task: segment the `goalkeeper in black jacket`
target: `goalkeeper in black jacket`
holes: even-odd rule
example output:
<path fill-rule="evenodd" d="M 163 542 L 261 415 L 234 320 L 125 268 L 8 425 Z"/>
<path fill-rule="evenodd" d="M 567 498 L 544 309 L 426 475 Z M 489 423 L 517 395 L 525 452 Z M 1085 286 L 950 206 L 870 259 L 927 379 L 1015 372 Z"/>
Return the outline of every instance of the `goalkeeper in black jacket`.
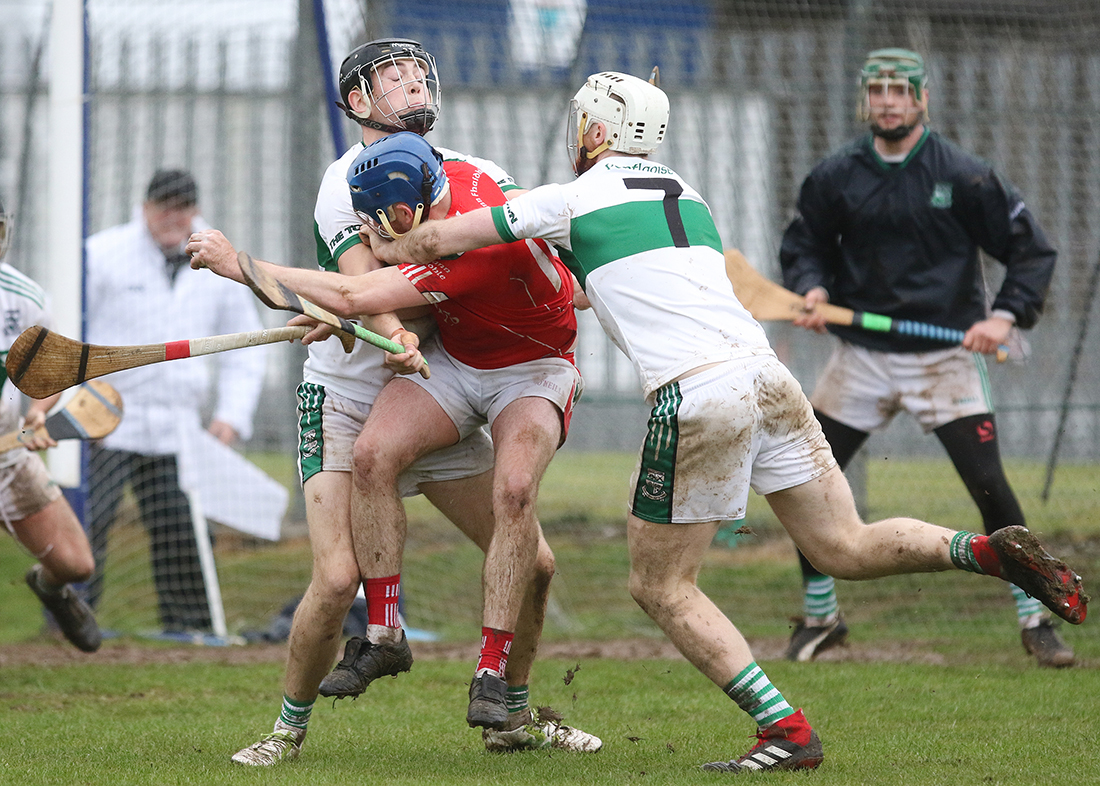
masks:
<path fill-rule="evenodd" d="M 988 165 L 926 128 L 927 79 L 921 55 L 901 48 L 871 51 L 861 73 L 861 119 L 869 122 L 871 133 L 825 159 L 813 169 L 801 187 L 797 216 L 784 234 L 779 258 L 786 287 L 806 297 L 807 313 L 794 324 L 824 333 L 825 319 L 811 310 L 817 303 L 830 302 L 856 310 L 953 328 L 966 333 L 962 346 L 948 348 L 936 340 L 829 325 L 840 341 L 818 381 L 811 402 L 840 466 L 844 468 L 872 431 L 884 428 L 899 411 L 907 411 L 940 440 L 979 509 L 987 534 L 1008 525 L 1025 525 L 1023 514 L 1002 468 L 984 355 L 996 352 L 1014 326 L 1032 328 L 1041 313 L 1057 255 L 1019 194 Z M 848 631 L 839 610 L 832 577 L 821 575 L 800 553 L 805 587 L 805 616 L 792 635 L 786 657 L 804 661 L 845 640 Z M 1044 666 L 1069 666 L 1075 655 L 1054 630 L 1043 606 L 1013 586 L 1024 647 Z M 978 250 L 1000 261 L 1007 271 L 1002 286 L 988 309 Z"/>

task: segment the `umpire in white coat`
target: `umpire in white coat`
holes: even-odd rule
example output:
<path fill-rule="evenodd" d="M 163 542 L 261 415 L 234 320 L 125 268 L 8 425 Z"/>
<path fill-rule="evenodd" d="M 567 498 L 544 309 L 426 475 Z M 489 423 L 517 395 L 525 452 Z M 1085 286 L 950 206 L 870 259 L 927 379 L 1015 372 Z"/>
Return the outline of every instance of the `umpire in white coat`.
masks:
<path fill-rule="evenodd" d="M 130 485 L 150 538 L 151 559 L 161 623 L 165 631 L 210 631 L 211 616 L 199 560 L 189 501 L 180 487 L 177 461 L 183 430 L 202 428 L 202 415 L 212 403 L 212 419 L 207 429 L 225 444 L 249 438 L 263 380 L 266 348 L 256 347 L 216 355 L 217 379 L 212 377 L 210 358 L 197 358 L 138 367 L 111 376 L 125 403 L 125 416 L 116 431 L 90 449 L 88 529 L 97 569 L 87 591 L 93 608 L 102 594 L 108 535 L 125 487 Z M 198 213 L 196 180 L 186 171 L 162 169 L 151 180 L 144 203 L 130 222 L 104 230 L 86 239 L 87 342 L 110 345 L 147 344 L 261 329 L 254 296 L 239 284 L 190 269 L 183 247 L 190 234 L 208 226 Z"/>

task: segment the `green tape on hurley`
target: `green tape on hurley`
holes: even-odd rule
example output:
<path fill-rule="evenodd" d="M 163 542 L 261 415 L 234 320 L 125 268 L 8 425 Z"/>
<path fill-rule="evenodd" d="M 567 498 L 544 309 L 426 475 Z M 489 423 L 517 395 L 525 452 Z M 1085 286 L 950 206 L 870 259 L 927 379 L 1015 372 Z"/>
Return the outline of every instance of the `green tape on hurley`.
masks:
<path fill-rule="evenodd" d="M 863 328 L 868 330 L 884 332 L 890 332 L 893 321 L 891 318 L 881 315 L 864 312 L 860 314 L 860 323 Z"/>

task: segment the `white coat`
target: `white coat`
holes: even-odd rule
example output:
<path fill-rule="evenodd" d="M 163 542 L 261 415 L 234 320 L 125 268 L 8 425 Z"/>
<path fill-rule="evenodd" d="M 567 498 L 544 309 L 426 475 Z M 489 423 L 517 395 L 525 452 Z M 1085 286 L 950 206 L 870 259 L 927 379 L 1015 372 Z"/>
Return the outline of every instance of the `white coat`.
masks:
<path fill-rule="evenodd" d="M 163 254 L 153 240 L 139 208 L 131 222 L 98 232 L 86 240 L 86 342 L 103 345 L 149 344 L 261 329 L 255 297 L 247 287 L 185 264 L 171 282 Z M 252 435 L 252 420 L 262 388 L 266 347 L 251 347 L 204 357 L 168 361 L 115 373 L 106 380 L 121 393 L 125 410 L 121 424 L 103 443 L 109 448 L 155 456 L 179 452 L 179 427 L 200 427 L 204 411 L 232 426 L 244 440 Z M 199 216 L 192 222 L 192 232 L 208 227 Z M 208 403 L 214 382 L 218 388 L 211 409 Z M 218 367 L 215 381 L 212 366 Z"/>

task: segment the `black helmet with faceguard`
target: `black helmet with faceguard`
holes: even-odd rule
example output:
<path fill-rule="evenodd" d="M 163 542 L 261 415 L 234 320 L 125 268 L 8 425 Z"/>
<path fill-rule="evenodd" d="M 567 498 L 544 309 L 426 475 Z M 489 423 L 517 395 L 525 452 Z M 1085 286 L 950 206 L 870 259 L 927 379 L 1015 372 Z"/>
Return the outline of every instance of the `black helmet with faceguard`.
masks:
<path fill-rule="evenodd" d="M 417 41 L 398 38 L 372 40 L 359 46 L 348 55 L 340 66 L 339 83 L 342 102 L 337 104 L 348 117 L 362 125 L 386 132 L 409 131 L 423 135 L 432 128 L 439 112 L 441 97 L 435 60 Z M 387 89 L 379 90 L 378 82 L 371 78 L 374 73 L 382 74 L 390 66 L 394 67 L 395 83 Z M 356 112 L 350 108 L 349 97 L 353 89 L 359 89 L 367 104 L 366 112 Z M 399 107 L 394 109 L 391 98 L 398 92 L 403 96 Z M 377 107 L 385 122 L 370 118 L 371 110 Z M 415 67 L 409 70 L 410 61 Z"/>

